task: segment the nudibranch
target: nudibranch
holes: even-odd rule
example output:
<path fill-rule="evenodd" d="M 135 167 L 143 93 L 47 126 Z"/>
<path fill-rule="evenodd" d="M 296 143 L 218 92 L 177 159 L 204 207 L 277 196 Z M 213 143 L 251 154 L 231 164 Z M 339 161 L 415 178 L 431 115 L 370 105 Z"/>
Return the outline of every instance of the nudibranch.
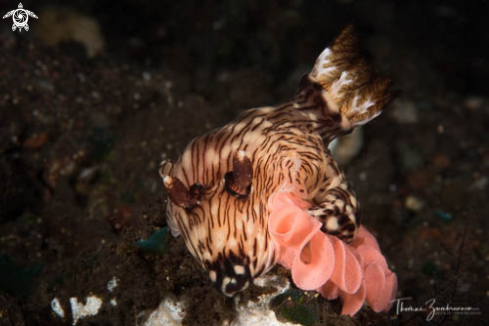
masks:
<path fill-rule="evenodd" d="M 358 54 L 356 37 L 351 26 L 342 31 L 332 44 L 321 53 L 310 73 L 301 78 L 298 94 L 290 102 L 274 107 L 264 107 L 248 110 L 233 122 L 193 140 L 175 163 L 162 161 L 159 172 L 169 195 L 167 210 L 167 222 L 174 236 L 182 235 L 189 250 L 206 271 L 211 281 L 223 294 L 230 296 L 245 289 L 253 279 L 270 270 L 278 260 L 275 246 L 269 235 L 268 218 L 270 214 L 269 199 L 273 194 L 282 191 L 292 192 L 299 198 L 310 205 L 306 212 L 322 223 L 321 230 L 348 243 L 354 239 L 360 227 L 359 202 L 327 147 L 332 140 L 375 118 L 393 98 L 389 79 L 374 73 L 370 65 Z"/>

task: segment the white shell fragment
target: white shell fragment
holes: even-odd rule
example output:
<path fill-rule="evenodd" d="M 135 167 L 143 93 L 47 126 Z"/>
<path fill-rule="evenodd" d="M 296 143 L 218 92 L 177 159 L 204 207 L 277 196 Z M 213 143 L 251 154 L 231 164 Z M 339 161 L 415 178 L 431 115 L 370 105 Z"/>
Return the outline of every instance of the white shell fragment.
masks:
<path fill-rule="evenodd" d="M 116 277 L 114 276 L 107 284 L 107 289 L 110 293 L 111 292 L 118 286 L 118 281 Z"/>
<path fill-rule="evenodd" d="M 284 276 L 271 275 L 267 274 L 254 280 L 254 284 L 258 286 L 275 286 L 276 292 L 260 296 L 257 302 L 250 300 L 246 302 L 238 302 L 240 298 L 236 297 L 237 317 L 229 324 L 233 326 L 298 326 L 298 324 L 290 323 L 289 322 L 285 323 L 278 321 L 276 317 L 275 312 L 269 309 L 269 304 L 272 299 L 288 290 L 290 286 L 290 282 Z"/>
<path fill-rule="evenodd" d="M 152 312 L 144 324 L 144 326 L 178 326 L 182 325 L 182 321 L 185 316 L 185 303 L 182 301 L 178 301 L 174 299 L 167 297 L 161 302 L 159 306 L 156 310 Z"/>
<path fill-rule="evenodd" d="M 54 298 L 51 302 L 51 307 L 55 314 L 59 316 L 60 318 L 64 318 L 65 316 L 64 310 L 59 301 L 58 298 Z"/>
<path fill-rule="evenodd" d="M 70 302 L 72 311 L 73 321 L 73 326 L 81 319 L 88 316 L 96 316 L 99 310 L 102 305 L 102 300 L 95 296 L 88 296 L 86 300 L 85 304 L 78 302 L 78 299 L 74 297 L 70 298 Z"/>
<path fill-rule="evenodd" d="M 92 295 L 87 297 L 84 303 L 78 301 L 78 298 L 72 296 L 69 300 L 73 319 L 73 326 L 81 319 L 88 316 L 93 316 L 97 315 L 103 303 L 102 299 L 96 296 Z M 58 298 L 54 298 L 51 302 L 51 308 L 55 314 L 61 318 L 65 318 L 65 312 Z M 118 279 L 114 276 L 107 284 L 107 291 L 112 292 L 118 285 Z M 117 302 L 116 298 L 112 298 L 109 303 L 113 307 L 117 306 Z"/>

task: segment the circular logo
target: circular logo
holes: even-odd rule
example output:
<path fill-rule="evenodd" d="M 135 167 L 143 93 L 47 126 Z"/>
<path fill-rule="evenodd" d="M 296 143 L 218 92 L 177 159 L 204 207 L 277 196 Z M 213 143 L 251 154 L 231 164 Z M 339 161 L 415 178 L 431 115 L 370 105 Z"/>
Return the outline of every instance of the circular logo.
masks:
<path fill-rule="evenodd" d="M 27 24 L 28 20 L 28 16 L 25 10 L 21 9 L 17 9 L 14 14 L 13 17 L 14 24 L 18 27 L 23 27 Z"/>

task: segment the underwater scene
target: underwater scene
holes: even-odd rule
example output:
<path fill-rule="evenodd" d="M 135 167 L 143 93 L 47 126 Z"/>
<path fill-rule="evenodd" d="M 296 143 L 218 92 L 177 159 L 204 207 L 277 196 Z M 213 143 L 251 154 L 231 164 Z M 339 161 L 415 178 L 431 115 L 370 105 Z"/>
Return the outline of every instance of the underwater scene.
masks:
<path fill-rule="evenodd" d="M 24 1 L 0 0 L 0 239 L 0 325 L 204 325 L 215 326 L 420 325 L 487 325 L 489 318 L 487 215 L 489 211 L 489 46 L 488 1 L 389 1 L 383 0 L 265 1 Z"/>

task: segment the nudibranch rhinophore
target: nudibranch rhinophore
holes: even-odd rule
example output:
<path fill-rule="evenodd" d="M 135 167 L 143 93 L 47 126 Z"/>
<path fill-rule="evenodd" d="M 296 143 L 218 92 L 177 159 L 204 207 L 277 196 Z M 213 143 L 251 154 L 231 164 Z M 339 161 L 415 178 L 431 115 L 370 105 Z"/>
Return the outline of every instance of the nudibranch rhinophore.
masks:
<path fill-rule="evenodd" d="M 375 118 L 394 96 L 390 90 L 390 80 L 373 72 L 372 67 L 357 53 L 357 39 L 350 25 L 320 55 L 310 73 L 302 78 L 297 95 L 290 102 L 274 107 L 262 107 L 246 111 L 232 123 L 192 140 L 176 163 L 162 161 L 159 172 L 168 191 L 167 222 L 174 236 L 182 235 L 189 250 L 207 272 L 213 284 L 227 296 L 231 296 L 247 287 L 252 280 L 271 269 L 277 261 L 277 253 L 268 231 L 269 197 L 280 191 L 290 191 L 311 205 L 307 212 L 322 223 L 321 231 L 350 243 L 360 228 L 360 213 L 357 199 L 327 147 L 332 140 Z"/>

